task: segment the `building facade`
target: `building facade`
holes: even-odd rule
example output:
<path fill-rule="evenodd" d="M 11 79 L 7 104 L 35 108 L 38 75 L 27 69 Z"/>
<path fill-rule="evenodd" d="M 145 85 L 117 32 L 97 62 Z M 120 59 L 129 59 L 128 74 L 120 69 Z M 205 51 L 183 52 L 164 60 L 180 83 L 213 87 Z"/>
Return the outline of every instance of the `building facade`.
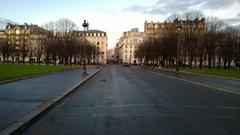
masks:
<path fill-rule="evenodd" d="M 154 38 L 159 38 L 164 37 L 167 31 L 172 30 L 177 30 L 177 28 L 179 25 L 181 26 L 180 33 L 189 32 L 187 31 L 192 30 L 194 29 L 196 33 L 197 32 L 201 34 L 203 34 L 205 26 L 205 20 L 204 18 L 200 19 L 196 18 L 195 20 L 180 20 L 177 18 L 172 22 L 149 22 L 145 21 L 144 26 L 144 40 L 150 40 Z"/>
<path fill-rule="evenodd" d="M 143 32 L 139 32 L 138 28 L 134 28 L 127 32 L 124 32 L 122 36 L 119 40 L 118 45 L 119 60 L 121 60 L 121 62 L 129 62 L 131 64 L 138 64 L 139 62 L 137 58 L 135 56 L 135 52 L 138 48 L 139 46 L 143 41 Z"/>
<path fill-rule="evenodd" d="M 84 31 L 74 31 L 73 33 L 74 35 L 79 37 L 80 38 L 85 37 L 87 41 L 88 41 L 92 44 L 96 46 L 98 51 L 98 56 L 97 60 L 98 60 L 97 62 L 99 63 L 106 64 L 107 60 L 107 45 L 108 47 L 107 40 L 107 33 L 103 31 L 97 30 L 89 30 L 85 31 L 85 33 L 84 35 Z"/>
<path fill-rule="evenodd" d="M 112 49 L 108 49 L 107 52 L 107 61 L 109 62 L 114 61 L 114 56 L 115 58 L 114 53 L 114 48 L 110 48 Z"/>
<path fill-rule="evenodd" d="M 11 56 L 9 56 L 6 58 L 10 61 L 16 62 L 23 61 L 23 54 L 24 56 L 26 61 L 36 61 L 36 56 L 38 50 L 39 44 L 38 40 L 40 40 L 47 36 L 47 34 L 51 34 L 52 33 L 42 28 L 37 25 L 31 24 L 29 25 L 25 23 L 24 25 L 11 24 L 7 24 L 7 25 L 3 35 L 3 33 L 0 34 L 1 39 L 2 38 L 8 39 L 7 40 L 9 47 L 11 47 L 12 51 Z M 0 56 L 1 58 L 2 56 L 2 55 Z M 1 60 L 3 59 L 2 57 Z"/>
<path fill-rule="evenodd" d="M 120 59 L 120 53 L 119 55 L 120 49 L 119 48 L 119 44 L 118 41 L 114 49 L 114 61 L 119 64 L 123 61 Z"/>
<path fill-rule="evenodd" d="M 202 44 L 205 30 L 205 20 L 204 18 L 200 19 L 197 18 L 193 20 L 180 20 L 177 18 L 171 22 L 165 22 L 161 23 L 159 22 L 155 23 L 153 22 L 147 23 L 149 22 L 145 21 L 144 26 L 144 41 L 150 41 L 150 42 L 157 38 L 158 39 L 174 34 L 178 38 L 177 41 L 179 52 L 178 54 L 180 58 L 179 59 L 181 63 L 184 63 L 188 65 L 191 63 L 197 64 L 198 62 L 197 60 L 196 62 L 197 57 L 194 62 L 192 62 L 192 57 L 188 57 L 193 54 L 192 53 L 189 49 L 189 48 L 183 46 L 187 46 L 192 45 L 193 47 L 199 45 L 197 44 Z"/>

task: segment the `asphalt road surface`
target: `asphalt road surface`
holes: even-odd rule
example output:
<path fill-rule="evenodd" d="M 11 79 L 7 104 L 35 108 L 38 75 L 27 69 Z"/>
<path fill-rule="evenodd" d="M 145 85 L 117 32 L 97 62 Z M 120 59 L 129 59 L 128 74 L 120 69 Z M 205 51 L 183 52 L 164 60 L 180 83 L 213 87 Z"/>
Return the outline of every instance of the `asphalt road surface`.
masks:
<path fill-rule="evenodd" d="M 236 96 L 211 89 L 199 86 L 182 81 L 161 76 L 157 74 L 138 70 L 129 67 L 115 66 L 108 66 L 102 71 L 79 88 L 37 121 L 31 126 L 23 132 L 23 134 L 40 135 L 48 135 L 52 134 L 63 135 L 68 134 L 75 135 L 240 135 L 240 96 Z"/>

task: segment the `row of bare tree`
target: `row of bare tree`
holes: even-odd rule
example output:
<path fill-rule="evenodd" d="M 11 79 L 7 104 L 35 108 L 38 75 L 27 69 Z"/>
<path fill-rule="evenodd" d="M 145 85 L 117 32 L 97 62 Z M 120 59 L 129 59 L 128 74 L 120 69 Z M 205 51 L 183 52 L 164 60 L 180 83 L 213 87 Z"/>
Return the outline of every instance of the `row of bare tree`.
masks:
<path fill-rule="evenodd" d="M 11 57 L 12 63 L 14 63 L 14 57 L 21 56 L 23 64 L 26 57 L 32 58 L 33 56 L 36 60 L 35 62 L 39 64 L 43 63 L 56 65 L 57 64 L 63 65 L 81 64 L 84 57 L 88 63 L 92 62 L 96 62 L 97 57 L 98 53 L 98 49 L 92 44 L 86 40 L 84 36 L 79 37 L 73 34 L 73 31 L 77 30 L 77 25 L 68 19 L 64 18 L 56 21 L 52 21 L 48 23 L 44 24 L 43 28 L 50 32 L 39 34 L 43 36 L 34 39 L 30 38 L 25 39 L 29 41 L 21 42 L 17 47 L 16 42 L 9 42 L 10 38 L 6 37 L 0 39 L 0 51 L 2 55 L 4 63 L 8 63 L 8 59 Z M 83 52 L 85 47 L 85 53 Z M 23 41 L 22 39 L 18 41 Z M 32 62 L 34 61 L 29 61 Z"/>
<path fill-rule="evenodd" d="M 180 66 L 197 67 L 210 67 L 208 68 L 214 67 L 227 69 L 233 67 L 240 67 L 240 31 L 223 23 L 219 18 L 209 17 L 205 19 L 201 12 L 197 11 L 191 11 L 187 12 L 180 16 L 175 14 L 169 17 L 166 21 L 164 36 L 147 40 L 141 44 L 136 52 L 135 52 L 137 57 L 142 61 L 144 60 L 145 63 L 163 67 L 174 67 L 177 62 L 177 58 Z M 186 27 L 179 30 L 176 26 L 176 18 L 181 18 L 186 21 L 184 25 L 190 25 L 197 18 L 204 18 L 204 24 L 202 31 L 200 27 L 196 27 L 199 25 L 191 26 L 183 26 Z"/>

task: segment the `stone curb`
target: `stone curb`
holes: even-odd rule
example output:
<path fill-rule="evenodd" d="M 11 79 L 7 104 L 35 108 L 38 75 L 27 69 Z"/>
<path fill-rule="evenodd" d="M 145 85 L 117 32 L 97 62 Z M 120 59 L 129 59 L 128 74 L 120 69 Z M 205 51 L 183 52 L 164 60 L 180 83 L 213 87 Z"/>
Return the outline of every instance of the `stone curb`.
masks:
<path fill-rule="evenodd" d="M 0 130 L 0 135 L 11 135 L 18 134 L 24 129 L 30 125 L 38 118 L 40 117 L 48 111 L 55 105 L 59 102 L 65 97 L 67 96 L 88 80 L 94 76 L 104 68 L 104 67 L 99 68 L 96 72 L 89 76 L 85 78 L 81 81 L 62 93 L 57 95 L 31 111 L 31 112 L 21 118 L 17 120 L 1 131 Z"/>
<path fill-rule="evenodd" d="M 237 92 L 225 89 L 218 87 L 213 86 L 201 83 L 193 81 L 192 81 L 185 79 L 180 78 L 168 75 L 166 75 L 156 72 L 142 69 L 136 68 L 135 69 L 142 71 L 153 73 L 159 75 L 172 79 L 174 79 L 182 81 L 196 85 L 203 87 L 209 88 L 212 89 L 223 92 L 227 94 L 238 95 L 239 97 L 240 93 L 240 92 Z"/>

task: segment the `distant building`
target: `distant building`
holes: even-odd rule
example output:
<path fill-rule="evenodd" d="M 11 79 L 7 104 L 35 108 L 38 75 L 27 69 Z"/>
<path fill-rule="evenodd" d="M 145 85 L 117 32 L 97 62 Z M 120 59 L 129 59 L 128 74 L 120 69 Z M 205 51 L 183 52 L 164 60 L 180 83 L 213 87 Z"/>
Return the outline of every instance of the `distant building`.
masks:
<path fill-rule="evenodd" d="M 145 21 L 144 26 L 144 41 L 151 41 L 156 38 L 160 38 L 160 39 L 164 37 L 169 33 L 167 32 L 176 32 L 176 30 L 179 34 L 179 37 L 181 41 L 183 41 L 187 38 L 192 37 L 194 36 L 198 38 L 198 42 L 201 42 L 202 40 L 205 28 L 205 20 L 204 18 L 200 19 L 197 18 L 193 20 L 180 20 L 177 18 L 172 22 L 162 22 L 164 23 L 156 22 L 158 23 L 150 22 Z M 187 57 L 187 52 L 189 51 L 185 49 L 180 49 L 179 54 L 181 56 L 182 56 L 181 62 L 188 64 L 187 61 L 189 61 L 189 57 Z M 179 43 L 181 47 L 181 42 L 179 42 Z"/>
<path fill-rule="evenodd" d="M 164 37 L 166 32 L 168 29 L 169 28 L 176 29 L 177 25 L 181 24 L 181 27 L 183 27 L 179 30 L 184 31 L 189 30 L 193 28 L 196 28 L 200 34 L 204 32 L 205 24 L 205 20 L 204 18 L 200 19 L 196 18 L 195 20 L 178 20 L 178 18 L 177 18 L 172 22 L 162 22 L 164 23 L 156 22 L 149 22 L 145 21 L 144 26 L 144 40 L 150 40 L 154 38 L 159 38 Z"/>
<path fill-rule="evenodd" d="M 4 38 L 5 36 L 5 30 L 0 30 L 0 38 Z"/>
<path fill-rule="evenodd" d="M 119 50 L 120 52 L 118 41 L 114 49 L 114 61 L 117 63 L 121 63 L 122 59 L 120 59 L 120 57 Z"/>
<path fill-rule="evenodd" d="M 10 23 L 6 25 L 6 28 L 4 32 L 2 30 L 0 33 L 0 37 L 5 38 L 7 38 L 8 42 L 9 45 L 14 46 L 14 50 L 11 57 L 10 56 L 9 60 L 18 62 L 21 61 L 22 61 L 22 52 L 24 51 L 26 54 L 26 61 L 35 61 L 36 59 L 36 53 L 35 53 L 38 49 L 38 44 L 37 40 L 39 40 L 51 33 L 51 32 L 48 31 L 38 26 L 33 24 L 29 25 L 27 23 L 23 24 L 25 25 L 11 24 Z M 24 44 L 24 48 L 23 46 Z"/>
<path fill-rule="evenodd" d="M 96 46 L 98 50 L 98 60 L 97 62 L 104 64 L 107 62 L 107 33 L 103 31 L 97 30 L 87 30 L 86 33 L 86 38 L 88 41 Z M 84 32 L 85 31 L 75 31 L 72 33 L 76 36 L 81 37 L 85 37 Z"/>
<path fill-rule="evenodd" d="M 132 64 L 136 64 L 139 63 L 137 58 L 135 56 L 135 52 L 139 46 L 143 41 L 143 32 L 139 32 L 138 28 L 134 28 L 130 30 L 132 31 L 124 32 L 117 45 L 118 45 L 118 48 L 119 58 L 122 62 L 125 61 L 126 61 Z"/>
<path fill-rule="evenodd" d="M 113 49 L 108 49 L 107 52 L 107 61 L 113 61 L 114 59 L 114 49 L 112 48 Z"/>

